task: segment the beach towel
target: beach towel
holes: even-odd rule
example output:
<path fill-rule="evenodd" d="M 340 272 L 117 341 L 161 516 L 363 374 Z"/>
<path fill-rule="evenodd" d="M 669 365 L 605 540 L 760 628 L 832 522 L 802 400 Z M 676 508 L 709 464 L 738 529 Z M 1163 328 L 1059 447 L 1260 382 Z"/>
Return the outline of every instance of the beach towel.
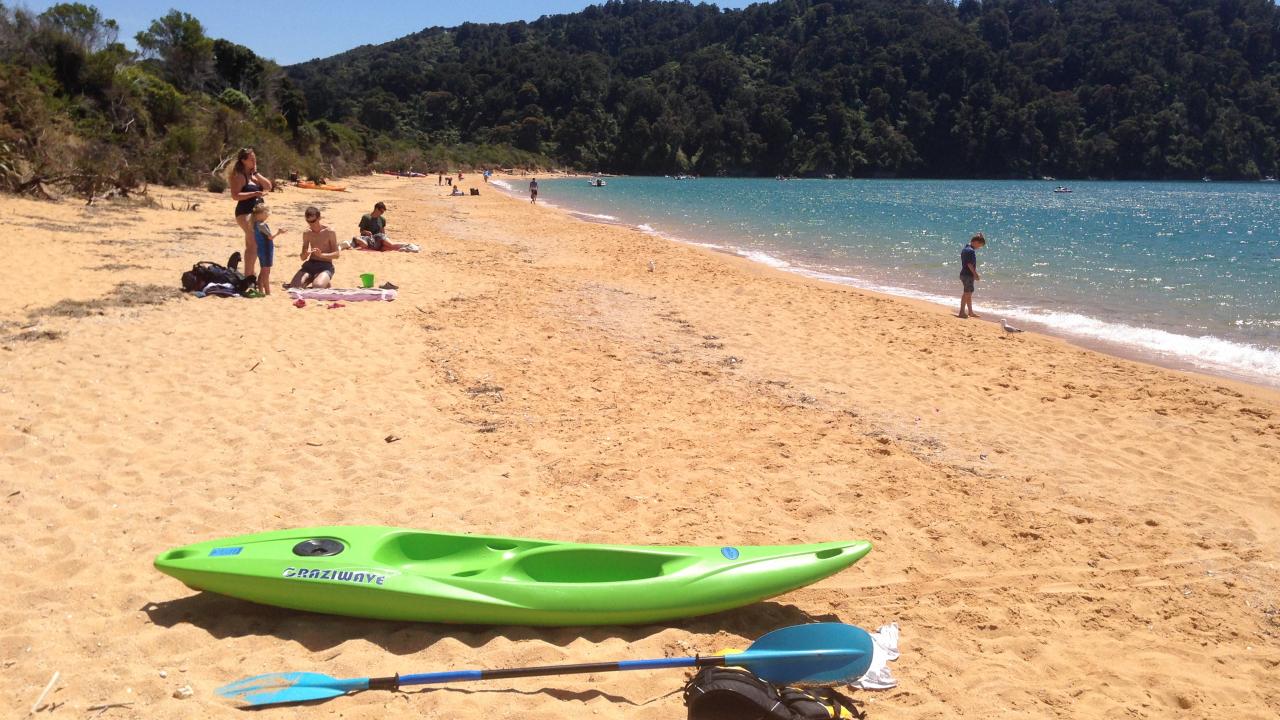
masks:
<path fill-rule="evenodd" d="M 419 245 L 410 243 L 399 248 L 400 252 L 420 253 L 421 249 Z M 352 249 L 364 252 L 384 252 L 381 250 L 352 244 Z"/>
<path fill-rule="evenodd" d="M 896 623 L 880 626 L 876 632 L 870 634 L 874 644 L 872 663 L 867 672 L 850 686 L 866 690 L 882 690 L 894 688 L 898 684 L 887 665 L 889 661 L 896 660 L 899 656 L 898 646 L 899 629 Z"/>
<path fill-rule="evenodd" d="M 236 297 L 242 295 L 231 283 L 209 283 L 202 289 L 195 292 L 196 297 L 216 296 L 219 297 Z"/>
<path fill-rule="evenodd" d="M 304 289 L 292 288 L 288 290 L 289 296 L 295 300 L 301 299 L 323 301 L 344 301 L 349 302 L 372 301 L 395 301 L 398 290 L 377 288 L 308 288 Z"/>

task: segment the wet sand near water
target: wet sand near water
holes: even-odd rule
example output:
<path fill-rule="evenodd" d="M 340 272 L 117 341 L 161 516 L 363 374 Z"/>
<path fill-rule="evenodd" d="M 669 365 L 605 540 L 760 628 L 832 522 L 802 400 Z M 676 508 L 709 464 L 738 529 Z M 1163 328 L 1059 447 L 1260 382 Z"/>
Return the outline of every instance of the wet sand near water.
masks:
<path fill-rule="evenodd" d="M 431 179 L 345 178 L 348 194 L 291 189 L 271 197 L 273 227 L 284 228 L 272 277 L 283 282 L 297 269 L 304 206 L 315 204 L 344 239 L 377 199 L 387 202 L 390 237 L 422 245 L 422 254 L 343 252 L 334 285 L 355 287 L 365 271 L 401 287 L 397 302 L 293 307 L 278 286 L 269 300 L 194 299 L 174 292 L 180 273 L 198 260 L 222 261 L 243 243 L 226 195 L 155 189 L 153 206 L 0 199 L 0 247 L 12 273 L 40 280 L 0 284 L 0 498 L 5 510 L 0 618 L 0 703 L 24 715 L 56 670 L 61 676 L 38 716 L 94 717 L 119 718 L 239 718 L 212 690 L 249 674 L 300 669 L 350 676 L 716 653 L 785 625 L 830 618 L 870 628 L 896 620 L 903 631 L 897 690 L 854 693 L 871 718 L 1030 717 L 1271 718 L 1280 712 L 1280 567 L 1280 393 L 1110 357 L 1030 332 L 1009 337 L 994 323 L 961 322 L 942 309 L 829 285 L 508 197 L 467 176 L 481 196 L 448 197 Z M 280 610 L 194 592 L 150 567 L 154 555 L 180 544 L 275 528 L 363 523 L 588 542 L 726 545 L 870 538 L 877 548 L 855 567 L 810 587 L 744 609 L 662 625 L 594 628 L 463 627 L 366 621 Z M 271 715 L 311 718 L 682 718 L 680 670 L 470 683 L 401 693 L 371 692 Z"/>

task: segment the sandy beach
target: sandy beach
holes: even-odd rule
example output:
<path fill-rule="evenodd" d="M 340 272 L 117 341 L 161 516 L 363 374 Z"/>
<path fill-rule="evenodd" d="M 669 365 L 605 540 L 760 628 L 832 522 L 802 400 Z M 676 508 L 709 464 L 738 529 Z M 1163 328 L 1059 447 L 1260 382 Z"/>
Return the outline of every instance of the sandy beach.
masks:
<path fill-rule="evenodd" d="M 897 689 L 853 694 L 871 718 L 1276 718 L 1280 708 L 1280 392 L 1115 358 L 1032 333 L 1006 335 L 996 323 L 957 320 L 946 309 L 829 285 L 502 195 L 470 175 L 481 196 L 451 197 L 434 180 L 374 176 L 348 179 L 347 194 L 290 189 L 271 197 L 273 227 L 291 230 L 280 239 L 270 299 L 199 299 L 177 292 L 179 275 L 198 260 L 221 261 L 244 244 L 227 195 L 153 188 L 150 203 L 0 200 L 0 249 L 12 273 L 0 290 L 0 494 L 5 510 L 0 628 L 0 715 L 23 718 L 56 671 L 60 677 L 35 718 L 242 718 L 213 688 L 247 675 L 298 669 L 348 676 L 714 653 L 783 626 L 818 619 L 902 627 Z M 853 568 L 810 587 L 745 609 L 658 626 L 544 629 L 373 622 L 275 609 L 193 591 L 152 569 L 153 556 L 173 546 L 242 533 L 325 524 L 372 524 L 577 541 L 637 544 L 774 544 L 868 538 L 876 549 Z M 681 718 L 682 671 L 664 671 L 501 681 L 339 698 L 317 706 L 266 711 L 269 718 Z M 400 286 L 398 301 L 295 308 L 278 285 L 296 270 L 304 206 L 315 204 L 343 239 L 378 199 L 387 202 L 388 234 L 422 246 L 422 254 L 343 252 L 334 285 L 354 286 L 365 272 Z"/>

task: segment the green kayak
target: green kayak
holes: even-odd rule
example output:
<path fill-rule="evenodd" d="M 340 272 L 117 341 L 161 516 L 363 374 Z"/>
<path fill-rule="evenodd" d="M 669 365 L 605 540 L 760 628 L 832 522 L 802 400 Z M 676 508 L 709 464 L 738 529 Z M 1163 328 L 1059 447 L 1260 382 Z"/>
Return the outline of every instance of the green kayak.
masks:
<path fill-rule="evenodd" d="M 156 568 L 191 587 L 268 605 L 330 614 L 403 621 L 561 626 L 646 623 L 705 614 L 742 606 L 811 584 L 851 565 L 872 549 L 868 541 L 854 541 L 792 546 L 678 547 L 574 544 L 512 538 L 438 533 L 373 526 L 341 526 L 267 532 L 190 545 L 164 552 L 155 559 Z"/>

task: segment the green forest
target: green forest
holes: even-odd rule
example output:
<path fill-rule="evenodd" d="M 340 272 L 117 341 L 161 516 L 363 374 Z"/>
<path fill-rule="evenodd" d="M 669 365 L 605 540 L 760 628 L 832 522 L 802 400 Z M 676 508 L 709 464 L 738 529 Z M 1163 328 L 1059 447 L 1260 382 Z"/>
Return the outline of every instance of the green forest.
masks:
<path fill-rule="evenodd" d="M 782 0 L 731 10 L 684 2 L 612 0 L 577 13 L 515 23 L 429 28 L 394 41 L 284 68 L 240 45 L 207 36 L 198 19 L 175 9 L 135 36 L 136 51 L 121 43 L 117 24 L 90 5 L 66 2 L 39 14 L 0 5 L 0 188 L 38 194 L 59 183 L 90 195 L 106 186 L 124 191 L 145 183 L 218 185 L 215 171 L 237 147 L 256 145 L 270 172 L 333 176 L 372 168 L 434 170 L 450 167 L 561 167 L 619 173 L 772 176 L 1188 179 L 1254 179 L 1278 173 L 1280 114 L 1280 10 L 1268 0 Z"/>
<path fill-rule="evenodd" d="M 552 159 L 508 146 L 478 146 L 465 142 L 423 144 L 400 133 L 378 131 L 358 122 L 336 122 L 310 115 L 302 92 L 279 65 L 234 42 L 208 37 L 198 18 L 174 9 L 135 36 L 136 52 L 120 41 L 118 24 L 91 5 L 64 2 L 38 14 L 0 4 L 0 190 L 49 197 L 62 187 L 89 199 L 110 193 L 129 194 L 152 183 L 182 186 L 202 185 L 219 192 L 226 186 L 221 170 L 242 146 L 257 147 L 264 171 L 280 178 L 294 172 L 311 177 L 333 177 L 380 167 L 548 166 Z"/>
<path fill-rule="evenodd" d="M 1253 178 L 1276 173 L 1280 107 L 1280 13 L 1271 0 L 940 0 L 781 0 L 725 12 L 708 5 L 637 0 L 614 0 L 576 14 L 546 17 L 534 22 L 431 29 L 382 45 L 288 68 L 314 116 L 354 123 L 428 144 L 464 141 L 510 144 L 579 167 L 626 173 L 732 175 L 932 176 L 941 177 Z"/>

